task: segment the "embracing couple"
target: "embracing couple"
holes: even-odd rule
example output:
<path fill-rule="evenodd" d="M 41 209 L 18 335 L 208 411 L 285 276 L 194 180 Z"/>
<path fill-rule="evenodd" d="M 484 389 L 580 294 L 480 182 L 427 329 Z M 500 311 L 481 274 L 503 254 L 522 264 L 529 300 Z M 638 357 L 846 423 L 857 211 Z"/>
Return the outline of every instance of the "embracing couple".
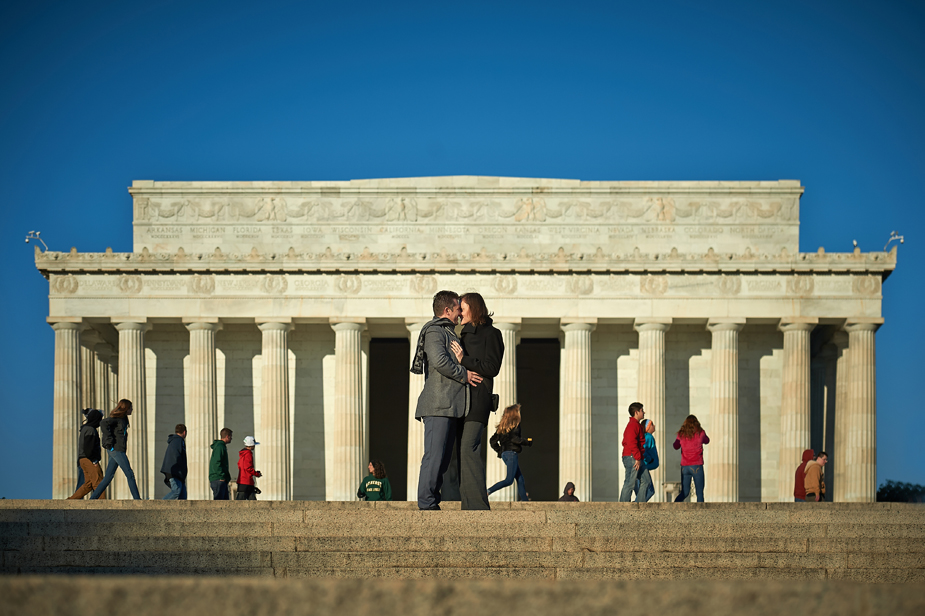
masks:
<path fill-rule="evenodd" d="M 481 454 L 481 444 L 490 413 L 497 409 L 497 397 L 493 395 L 493 378 L 499 373 L 504 352 L 501 332 L 493 326 L 491 316 L 481 295 L 477 293 L 468 293 L 461 296 L 451 291 L 439 291 L 433 301 L 434 318 L 422 327 L 417 343 L 411 373 L 425 375 L 425 384 L 417 404 L 415 418 L 424 423 L 424 450 L 419 477 L 418 504 L 420 510 L 439 510 L 443 493 L 455 491 L 456 486 L 444 486 L 444 475 L 457 482 L 462 510 L 490 510 L 486 488 L 485 467 Z M 457 323 L 463 325 L 459 336 L 455 335 Z"/>

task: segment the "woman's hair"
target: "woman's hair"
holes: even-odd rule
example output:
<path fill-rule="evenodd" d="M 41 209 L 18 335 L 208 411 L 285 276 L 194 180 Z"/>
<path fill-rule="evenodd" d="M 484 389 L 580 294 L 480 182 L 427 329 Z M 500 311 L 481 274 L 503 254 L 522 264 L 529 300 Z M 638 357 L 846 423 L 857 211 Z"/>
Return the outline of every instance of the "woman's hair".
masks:
<path fill-rule="evenodd" d="M 678 437 L 691 438 L 702 431 L 701 424 L 695 415 L 689 415 L 685 420 L 681 428 L 678 433 Z"/>
<path fill-rule="evenodd" d="M 381 479 L 387 477 L 386 470 L 383 462 L 379 460 L 374 459 L 369 462 L 373 465 L 373 474 L 377 479 Z"/>
<path fill-rule="evenodd" d="M 488 312 L 484 299 L 479 293 L 474 292 L 470 292 L 460 296 L 460 301 L 464 302 L 468 305 L 471 316 L 471 322 L 475 325 L 482 325 L 486 324 L 488 318 L 492 317 L 493 313 Z"/>
<path fill-rule="evenodd" d="M 497 425 L 496 430 L 497 434 L 507 434 L 516 428 L 521 422 L 520 404 L 515 404 L 504 409 L 501 419 Z"/>
<path fill-rule="evenodd" d="M 125 399 L 121 399 L 118 403 L 116 407 L 111 411 L 110 416 L 118 418 L 127 416 L 129 410 L 133 408 L 132 404 L 129 400 Z"/>

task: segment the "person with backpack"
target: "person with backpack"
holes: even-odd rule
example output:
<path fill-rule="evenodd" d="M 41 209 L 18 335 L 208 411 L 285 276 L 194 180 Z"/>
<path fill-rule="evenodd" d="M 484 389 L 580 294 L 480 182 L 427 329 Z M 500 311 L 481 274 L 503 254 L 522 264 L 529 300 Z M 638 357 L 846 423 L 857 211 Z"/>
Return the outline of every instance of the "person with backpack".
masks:
<path fill-rule="evenodd" d="M 654 437 L 655 427 L 653 421 L 645 418 L 642 423 L 644 427 L 645 437 L 645 441 L 644 462 L 647 469 L 650 473 L 658 468 L 660 463 L 656 443 Z M 653 485 L 650 481 L 643 499 L 638 499 L 641 482 L 637 477 L 635 488 L 635 492 L 637 497 L 637 501 L 648 502 L 654 496 L 655 490 Z"/>
<path fill-rule="evenodd" d="M 521 437 L 521 404 L 515 404 L 505 409 L 501 419 L 496 428 L 496 432 L 488 442 L 507 466 L 507 477 L 486 490 L 489 495 L 516 482 L 519 501 L 529 501 L 529 495 L 526 490 L 524 478 L 519 466 L 519 455 L 522 451 L 523 445 L 532 446 L 532 439 Z"/>
<path fill-rule="evenodd" d="M 134 473 L 127 456 L 127 442 L 128 430 L 130 426 L 128 418 L 133 412 L 132 402 L 123 398 L 110 413 L 109 417 L 101 421 L 101 447 L 109 452 L 109 460 L 105 476 L 91 494 L 90 499 L 98 499 L 113 480 L 117 469 L 121 469 L 125 476 L 133 499 L 137 500 L 141 499 L 136 482 Z"/>
<path fill-rule="evenodd" d="M 81 499 L 95 489 L 103 479 L 103 472 L 100 466 L 100 462 L 102 455 L 101 441 L 97 430 L 103 417 L 103 412 L 95 409 L 84 409 L 85 420 L 79 432 L 78 449 L 78 463 L 85 481 L 68 499 Z M 103 499 L 107 498 L 104 491 L 99 498 Z"/>

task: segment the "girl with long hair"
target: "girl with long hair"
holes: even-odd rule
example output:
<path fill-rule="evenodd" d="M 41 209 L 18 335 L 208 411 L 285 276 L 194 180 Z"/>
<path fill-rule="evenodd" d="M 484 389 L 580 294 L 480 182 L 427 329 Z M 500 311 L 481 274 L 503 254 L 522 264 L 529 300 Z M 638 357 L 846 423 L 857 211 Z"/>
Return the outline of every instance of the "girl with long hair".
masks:
<path fill-rule="evenodd" d="M 680 449 L 682 453 L 681 469 L 682 483 L 680 494 L 676 497 L 675 502 L 683 502 L 690 496 L 690 482 L 693 481 L 696 489 L 697 502 L 704 502 L 704 486 L 705 482 L 704 473 L 703 446 L 711 441 L 695 415 L 690 415 L 686 418 L 678 433 L 672 448 L 676 450 Z"/>
<path fill-rule="evenodd" d="M 507 475 L 505 479 L 488 488 L 487 492 L 489 495 L 516 482 L 517 482 L 518 500 L 523 501 L 528 500 L 528 494 L 525 487 L 525 481 L 519 466 L 518 457 L 524 445 L 532 447 L 532 439 L 521 437 L 521 404 L 515 404 L 505 409 L 501 419 L 496 428 L 496 433 L 490 438 L 490 444 L 507 466 Z"/>
<path fill-rule="evenodd" d="M 126 477 L 132 497 L 137 500 L 141 498 L 137 486 L 134 473 L 127 456 L 127 434 L 129 426 L 128 416 L 132 415 L 133 409 L 132 402 L 123 398 L 110 413 L 109 417 L 101 421 L 101 448 L 109 452 L 109 459 L 107 469 L 104 477 L 91 494 L 90 499 L 98 499 L 114 478 L 117 468 L 122 470 Z"/>
<path fill-rule="evenodd" d="M 358 498 L 369 501 L 392 501 L 391 487 L 389 482 L 384 464 L 382 461 L 374 459 L 369 462 L 368 466 L 369 474 L 362 480 L 357 494 Z"/>

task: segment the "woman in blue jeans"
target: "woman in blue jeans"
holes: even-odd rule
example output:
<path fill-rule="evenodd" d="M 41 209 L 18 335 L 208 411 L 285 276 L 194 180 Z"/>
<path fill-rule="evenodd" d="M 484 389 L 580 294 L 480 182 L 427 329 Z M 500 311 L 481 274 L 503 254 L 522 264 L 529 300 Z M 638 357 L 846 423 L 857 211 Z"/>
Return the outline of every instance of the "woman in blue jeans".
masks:
<path fill-rule="evenodd" d="M 487 492 L 489 495 L 501 489 L 511 485 L 517 480 L 518 500 L 527 501 L 529 496 L 526 491 L 524 479 L 519 467 L 518 457 L 524 445 L 532 446 L 532 438 L 523 439 L 521 435 L 520 421 L 521 421 L 520 404 L 515 404 L 506 408 L 496 429 L 496 433 L 490 438 L 490 444 L 504 462 L 507 468 L 507 475 L 505 479 L 488 488 Z"/>
<path fill-rule="evenodd" d="M 105 476 L 89 498 L 97 500 L 113 480 L 117 468 L 121 468 L 126 477 L 132 497 L 138 501 L 140 497 L 134 474 L 127 457 L 127 433 L 129 426 L 128 416 L 132 414 L 133 410 L 132 402 L 123 398 L 111 412 L 109 417 L 101 421 L 101 447 L 109 453 L 109 460 Z"/>
<path fill-rule="evenodd" d="M 697 502 L 704 502 L 704 487 L 705 483 L 704 472 L 703 445 L 708 444 L 710 440 L 695 415 L 689 415 L 686 419 L 678 433 L 673 446 L 675 450 L 680 449 L 682 453 L 681 469 L 682 483 L 680 494 L 676 497 L 675 502 L 683 502 L 690 496 L 690 484 L 693 480 L 697 495 Z"/>

